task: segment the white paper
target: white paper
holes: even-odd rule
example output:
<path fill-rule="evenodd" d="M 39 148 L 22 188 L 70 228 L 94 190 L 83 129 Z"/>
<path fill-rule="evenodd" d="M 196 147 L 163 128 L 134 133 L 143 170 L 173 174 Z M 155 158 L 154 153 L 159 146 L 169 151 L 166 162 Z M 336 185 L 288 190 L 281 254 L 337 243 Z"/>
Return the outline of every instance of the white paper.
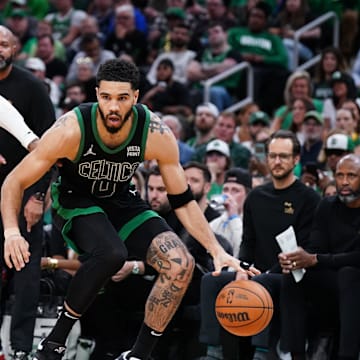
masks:
<path fill-rule="evenodd" d="M 294 230 L 292 226 L 290 226 L 290 227 L 281 233 L 276 236 L 276 239 L 283 253 L 289 253 L 297 250 L 297 243 L 296 236 Z M 303 267 L 302 269 L 298 269 L 294 270 L 291 271 L 294 278 L 296 282 L 299 282 L 303 277 L 306 271 Z"/>

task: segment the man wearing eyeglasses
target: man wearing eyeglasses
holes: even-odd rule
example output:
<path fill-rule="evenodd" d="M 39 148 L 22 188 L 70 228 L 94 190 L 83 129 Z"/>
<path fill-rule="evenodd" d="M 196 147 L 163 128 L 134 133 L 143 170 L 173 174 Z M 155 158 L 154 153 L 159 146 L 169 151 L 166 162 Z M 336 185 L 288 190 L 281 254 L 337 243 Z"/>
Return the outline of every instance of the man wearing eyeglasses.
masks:
<path fill-rule="evenodd" d="M 286 130 L 279 130 L 271 135 L 266 145 L 266 160 L 271 175 L 272 181 L 254 188 L 248 195 L 244 204 L 243 219 L 243 234 L 239 257 L 242 263 L 252 264 L 260 272 L 251 279 L 257 281 L 267 288 L 273 299 L 275 311 L 272 321 L 267 329 L 252 338 L 252 343 L 257 349 L 253 359 L 268 359 L 269 350 L 274 354 L 279 337 L 279 316 L 278 311 L 281 281 L 282 277 L 278 256 L 281 250 L 275 238 L 279 234 L 293 226 L 297 242 L 301 246 L 307 242 L 309 236 L 314 213 L 320 198 L 316 192 L 299 181 L 294 174 L 294 169 L 300 158 L 300 144 L 295 134 Z M 220 344 L 220 330 L 216 331 L 216 321 L 214 309 L 215 299 L 218 292 L 225 284 L 236 278 L 236 273 L 222 272 L 220 276 L 215 278 L 210 274 L 203 276 L 201 295 L 202 307 L 202 323 L 200 341 L 216 346 Z M 229 360 L 239 358 L 238 349 L 232 348 L 227 355 L 225 348 L 223 353 L 224 357 Z"/>

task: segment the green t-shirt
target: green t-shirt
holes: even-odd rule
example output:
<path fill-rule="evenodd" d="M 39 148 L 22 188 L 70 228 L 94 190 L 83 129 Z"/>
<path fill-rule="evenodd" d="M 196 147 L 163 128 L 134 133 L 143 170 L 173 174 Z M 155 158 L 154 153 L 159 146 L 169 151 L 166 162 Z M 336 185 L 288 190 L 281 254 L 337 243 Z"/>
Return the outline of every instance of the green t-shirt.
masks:
<path fill-rule="evenodd" d="M 291 111 L 288 111 L 282 123 L 281 128 L 282 129 L 286 129 L 286 130 L 290 129 L 291 125 L 292 125 L 293 115 Z M 316 111 L 320 113 L 320 115 L 323 111 L 323 103 L 321 100 L 312 98 L 312 101 L 315 107 Z M 283 105 L 275 111 L 275 118 L 278 117 L 283 117 L 288 108 L 287 105 Z"/>
<path fill-rule="evenodd" d="M 228 40 L 229 44 L 234 50 L 238 50 L 241 54 L 246 53 L 254 54 L 262 56 L 264 60 L 264 64 L 271 65 L 277 65 L 286 69 L 288 65 L 288 56 L 282 40 L 278 35 L 274 35 L 267 31 L 263 31 L 259 33 L 253 33 L 246 27 L 236 27 L 230 29 L 228 32 Z"/>

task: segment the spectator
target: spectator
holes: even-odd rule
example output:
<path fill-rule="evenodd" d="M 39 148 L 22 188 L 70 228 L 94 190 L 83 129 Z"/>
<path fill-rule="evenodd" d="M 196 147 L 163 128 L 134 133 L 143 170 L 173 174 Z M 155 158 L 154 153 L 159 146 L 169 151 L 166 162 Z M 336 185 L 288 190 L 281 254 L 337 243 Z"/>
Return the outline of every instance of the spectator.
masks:
<path fill-rule="evenodd" d="M 203 161 L 208 168 L 211 174 L 211 188 L 208 194 L 208 198 L 211 199 L 213 195 L 221 194 L 225 177 L 225 173 L 231 166 L 230 150 L 228 144 L 221 140 L 216 139 L 209 142 L 206 146 L 206 152 Z"/>
<path fill-rule="evenodd" d="M 350 110 L 342 108 L 340 108 L 340 109 L 336 111 L 336 128 L 342 130 L 352 139 L 354 146 L 354 152 L 356 152 L 357 148 L 360 144 L 359 134 L 357 132 L 357 123 L 355 118 Z"/>
<path fill-rule="evenodd" d="M 187 140 L 188 144 L 196 149 L 202 145 L 204 145 L 214 138 L 213 129 L 219 115 L 219 110 L 214 104 L 210 103 L 199 104 L 196 108 L 195 115 L 194 129 L 195 127 L 195 136 Z"/>
<path fill-rule="evenodd" d="M 316 65 L 315 74 L 313 81 L 313 97 L 317 99 L 323 100 L 327 98 L 332 96 L 332 89 L 330 85 L 331 75 L 336 71 L 341 71 L 342 73 L 346 73 L 347 68 L 344 57 L 339 49 L 334 47 L 327 47 L 321 51 L 321 57 L 320 62 Z"/>
<path fill-rule="evenodd" d="M 273 123 L 273 129 L 277 130 L 280 123 L 280 129 L 290 129 L 293 119 L 291 110 L 291 106 L 296 98 L 306 98 L 312 101 L 316 109 L 319 113 L 323 113 L 323 102 L 320 100 L 311 98 L 312 94 L 312 88 L 311 79 L 309 73 L 305 71 L 296 71 L 290 75 L 287 80 L 284 92 L 284 104 L 275 111 Z"/>
<path fill-rule="evenodd" d="M 222 141 L 226 143 L 229 147 L 233 166 L 240 167 L 244 169 L 248 169 L 251 153 L 246 147 L 239 143 L 233 141 L 234 136 L 236 131 L 236 119 L 234 113 L 226 112 L 222 112 L 219 116 L 214 126 L 213 131 L 214 138 Z M 193 159 L 198 161 L 202 161 L 206 150 L 206 146 L 202 145 L 196 149 Z"/>
<path fill-rule="evenodd" d="M 88 14 L 96 18 L 96 21 L 98 25 L 100 33 L 101 33 L 103 38 L 107 38 L 107 37 L 111 32 L 113 28 L 114 24 L 114 10 L 113 5 L 114 5 L 112 0 L 93 0 L 89 5 L 88 10 Z"/>
<path fill-rule="evenodd" d="M 55 11 L 45 16 L 45 20 L 52 24 L 53 31 L 53 35 L 55 40 L 60 40 L 67 49 L 75 39 L 79 36 L 80 32 L 80 25 L 82 20 L 86 17 L 86 13 L 81 10 L 75 9 L 73 5 L 73 0 L 55 0 L 53 4 L 55 8 Z"/>
<path fill-rule="evenodd" d="M 241 61 L 241 57 L 239 53 L 233 50 L 228 43 L 227 36 L 227 32 L 222 23 L 218 21 L 209 24 L 208 35 L 209 46 L 190 63 L 187 70 L 187 76 L 190 82 L 194 82 L 192 86 L 194 90 L 199 89 L 199 95 L 203 98 L 203 93 L 201 85 L 201 81 L 207 80 L 228 70 Z M 210 87 L 210 101 L 215 104 L 220 111 L 221 111 L 232 105 L 238 93 L 240 78 L 240 74 L 236 73 Z"/>
<path fill-rule="evenodd" d="M 37 52 L 38 43 L 38 39 L 44 35 L 52 36 L 52 27 L 50 23 L 44 20 L 38 21 L 36 26 L 35 35 L 26 42 L 22 48 L 21 51 L 24 57 L 34 57 Z M 64 46 L 60 40 L 54 40 L 54 53 L 55 57 L 65 62 L 67 61 L 66 50 Z"/>
<path fill-rule="evenodd" d="M 177 117 L 173 115 L 164 115 L 163 117 L 163 121 L 169 128 L 173 133 L 177 141 L 179 149 L 180 163 L 182 166 L 191 160 L 194 152 L 194 149 L 187 144 L 182 141 L 182 124 L 178 118 L 179 117 Z"/>
<path fill-rule="evenodd" d="M 35 76 L 41 80 L 47 88 L 48 93 L 53 104 L 55 109 L 58 107 L 61 95 L 61 92 L 57 84 L 52 80 L 46 77 L 46 67 L 44 63 L 40 58 L 35 57 L 31 57 L 26 60 L 25 64 L 25 68 L 32 72 Z"/>
<path fill-rule="evenodd" d="M 327 324 L 339 327 L 339 347 L 338 354 L 333 354 L 339 359 L 357 359 L 360 351 L 359 327 L 360 313 L 357 305 L 360 298 L 358 285 L 359 275 L 359 253 L 358 246 L 359 236 L 357 223 L 359 218 L 360 162 L 358 157 L 352 154 L 344 157 L 337 163 L 335 176 L 337 195 L 325 198 L 321 201 L 315 214 L 314 223 L 310 236 L 307 242 L 300 245 L 296 251 L 279 254 L 279 259 L 284 275 L 282 290 L 282 301 L 281 305 L 282 327 L 281 348 L 286 351 L 290 351 L 295 359 L 305 359 L 305 343 L 309 333 L 306 321 L 311 318 L 311 332 L 320 327 L 319 319 L 325 319 Z M 305 268 L 306 272 L 301 282 L 295 283 L 290 271 Z M 311 314 L 310 305 L 313 310 Z"/>
<path fill-rule="evenodd" d="M 354 100 L 357 98 L 356 89 L 354 82 L 348 75 L 339 71 L 335 71 L 331 76 L 330 85 L 332 89 L 332 96 L 324 100 L 324 105 L 323 114 L 326 126 L 330 129 L 335 128 L 336 116 L 336 110 L 341 108 L 344 101 L 350 99 Z"/>
<path fill-rule="evenodd" d="M 76 71 L 74 80 L 73 80 L 68 83 L 76 82 L 80 83 L 83 87 L 86 95 L 85 102 L 96 101 L 96 94 L 95 90 L 96 86 L 96 79 L 94 74 L 95 68 L 93 61 L 90 57 L 81 57 L 76 60 Z"/>
<path fill-rule="evenodd" d="M 315 17 L 309 8 L 307 0 L 285 0 L 282 10 L 278 13 L 271 26 L 270 31 L 271 32 L 282 37 L 283 41 L 288 53 L 289 64 L 288 68 L 293 71 L 295 70 L 294 57 L 294 50 L 295 46 L 294 33 L 301 28 L 315 19 Z M 307 61 L 311 59 L 317 51 L 320 44 L 321 28 L 317 26 L 305 32 L 300 36 L 298 45 L 298 54 L 299 58 L 297 63 Z"/>
<path fill-rule="evenodd" d="M 304 117 L 303 123 L 304 135 L 304 142 L 301 148 L 300 162 L 302 166 L 310 162 L 314 163 L 318 163 L 320 167 L 322 165 L 318 162 L 318 158 L 323 145 L 322 137 L 323 127 L 323 118 L 321 114 L 313 110 L 307 112 Z"/>
<path fill-rule="evenodd" d="M 68 70 L 67 64 L 61 59 L 56 57 L 55 52 L 55 45 L 54 38 L 50 34 L 45 34 L 38 37 L 37 48 L 35 56 L 41 59 L 45 63 L 46 67 L 46 77 L 54 81 L 58 86 L 62 86 L 65 80 L 66 75 Z"/>
<path fill-rule="evenodd" d="M 96 33 L 89 33 L 84 35 L 81 39 L 80 44 L 81 51 L 76 54 L 73 59 L 70 65 L 66 78 L 66 82 L 72 81 L 76 79 L 77 68 L 79 64 L 78 59 L 89 58 L 92 60 L 94 66 L 92 75 L 94 76 L 102 63 L 110 59 L 115 59 L 115 54 L 111 51 L 103 49 L 100 41 Z"/>
<path fill-rule="evenodd" d="M 335 130 L 330 131 L 324 141 L 323 148 L 320 153 L 318 158 L 320 162 L 324 163 L 324 170 L 323 174 L 322 184 L 320 184 L 320 188 L 325 185 L 328 181 L 334 180 L 334 175 L 338 161 L 344 156 L 348 154 L 353 152 L 354 145 L 350 137 L 342 131 L 337 129 L 333 129 Z"/>
<path fill-rule="evenodd" d="M 221 216 L 211 221 L 210 226 L 214 232 L 223 235 L 230 244 L 233 250 L 233 256 L 238 257 L 239 253 L 243 230 L 242 220 L 243 218 L 243 207 L 245 199 L 252 186 L 252 180 L 249 172 L 240 168 L 231 168 L 225 173 L 225 177 L 223 185 L 222 194 L 224 201 L 223 203 L 224 211 Z"/>
<path fill-rule="evenodd" d="M 246 147 L 246 142 L 251 140 L 251 137 L 249 131 L 249 120 L 250 116 L 252 113 L 260 110 L 259 106 L 257 104 L 253 102 L 249 102 L 249 103 L 245 105 L 240 109 L 239 110 L 237 114 L 237 129 L 234 141 L 243 143 Z"/>
<path fill-rule="evenodd" d="M 24 199 L 19 219 L 21 230 L 29 243 L 32 256 L 28 264 L 27 268 L 13 274 L 13 289 L 15 296 L 15 301 L 13 305 L 10 333 L 10 341 L 13 352 L 13 358 L 17 360 L 25 359 L 32 349 L 34 329 L 40 289 L 40 263 L 42 247 L 42 220 L 44 201 L 44 196 L 49 186 L 50 176 L 44 176 L 33 186 L 24 191 Z M 0 25 L 0 41 L 3 60 L 0 67 L 0 94 L 13 104 L 13 105 L 24 118 L 25 122 L 39 137 L 51 126 L 55 119 L 54 108 L 43 83 L 28 71 L 13 65 L 12 60 L 16 51 L 13 34 L 6 28 Z M 0 180 L 1 184 L 12 169 L 26 156 L 27 152 L 13 136 L 3 129 L 0 129 L 0 152 L 7 162 L 0 167 Z M 1 259 L 3 259 L 3 247 L 1 247 Z M 0 233 L 5 233 L 2 227 Z M 0 263 L 4 268 L 4 262 Z"/>
<path fill-rule="evenodd" d="M 19 8 L 14 8 L 11 12 L 9 17 L 6 22 L 6 25 L 18 38 L 22 47 L 27 41 L 35 35 L 36 23 L 37 23 L 36 19 L 30 17 L 26 10 Z"/>
<path fill-rule="evenodd" d="M 252 154 L 257 155 L 256 150 L 256 145 L 259 141 L 258 137 L 259 133 L 263 131 L 265 129 L 269 129 L 270 122 L 270 118 L 269 117 L 265 112 L 261 111 L 255 111 L 250 115 L 249 120 L 249 129 L 250 141 L 245 142 L 241 143 L 248 148 L 251 152 Z"/>
<path fill-rule="evenodd" d="M 306 242 L 310 232 L 313 215 L 320 197 L 311 189 L 302 184 L 294 175 L 293 171 L 296 164 L 299 160 L 300 150 L 300 145 L 294 134 L 289 131 L 281 130 L 272 134 L 267 144 L 267 161 L 272 177 L 272 181 L 266 184 L 258 186 L 250 192 L 245 201 L 243 214 L 243 233 L 239 258 L 248 264 L 252 264 L 258 270 L 252 280 L 257 281 L 268 289 L 274 302 L 274 315 L 269 327 L 261 333 L 252 338 L 252 344 L 260 349 L 256 352 L 254 359 L 265 359 L 270 351 L 269 359 L 276 354 L 276 347 L 279 336 L 279 301 L 281 280 L 280 267 L 277 256 L 281 251 L 274 237 L 285 230 L 290 226 L 293 226 L 299 244 Z M 223 286 L 237 277 L 235 272 L 224 271 L 217 277 L 208 274 L 203 277 L 201 288 L 201 307 L 202 319 L 200 340 L 205 343 L 216 347 L 209 348 L 209 355 L 213 352 L 216 358 L 223 359 L 237 359 L 244 354 L 234 346 L 229 349 L 221 349 L 220 332 L 220 326 L 216 318 L 214 308 L 216 296 Z M 271 218 L 267 214 L 272 214 Z"/>
<path fill-rule="evenodd" d="M 158 64 L 156 74 L 157 83 L 149 88 L 142 96 L 141 101 L 151 109 L 152 111 L 164 114 L 172 114 L 181 116 L 188 119 L 192 113 L 189 91 L 188 87 L 184 84 L 179 82 L 174 79 L 174 73 L 175 71 L 173 62 L 167 58 L 163 58 Z"/>
<path fill-rule="evenodd" d="M 174 74 L 174 80 L 178 81 L 184 84 L 188 84 L 187 71 L 187 66 L 189 65 L 190 61 L 194 59 L 197 54 L 193 51 L 188 49 L 190 38 L 190 29 L 187 25 L 183 24 L 177 24 L 171 31 L 170 36 L 170 40 L 171 46 L 170 51 L 164 52 L 157 56 L 149 70 L 147 77 L 148 80 L 153 86 L 156 82 L 156 70 L 161 60 L 165 58 L 169 58 L 173 62 L 175 71 Z"/>
<path fill-rule="evenodd" d="M 123 5 L 115 7 L 115 23 L 113 31 L 108 35 L 105 41 L 104 48 L 111 51 L 118 57 L 124 53 L 131 56 L 137 66 L 143 66 L 147 64 L 147 53 L 148 47 L 145 45 L 147 41 L 145 34 L 136 28 L 135 19 L 135 8 L 131 5 Z"/>
<path fill-rule="evenodd" d="M 270 9 L 268 5 L 261 0 L 250 10 L 247 27 L 237 27 L 230 29 L 228 33 L 229 39 L 229 45 L 235 50 L 239 51 L 244 61 L 248 61 L 253 66 L 254 74 L 254 101 L 259 104 L 261 109 L 269 114 L 280 105 L 279 100 L 284 89 L 285 81 L 288 75 L 287 64 L 287 53 L 280 37 L 272 34 L 267 30 L 267 24 L 270 13 Z"/>

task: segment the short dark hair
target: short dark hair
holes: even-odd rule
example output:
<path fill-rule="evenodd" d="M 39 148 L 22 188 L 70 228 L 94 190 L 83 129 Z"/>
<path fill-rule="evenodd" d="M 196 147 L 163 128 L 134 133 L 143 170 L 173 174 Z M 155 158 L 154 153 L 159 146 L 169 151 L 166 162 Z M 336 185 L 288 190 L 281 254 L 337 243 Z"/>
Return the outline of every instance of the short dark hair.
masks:
<path fill-rule="evenodd" d="M 195 168 L 198 169 L 202 172 L 205 182 L 211 182 L 211 174 L 208 168 L 205 164 L 195 161 L 190 161 L 183 165 L 183 169 L 186 170 L 191 168 Z"/>
<path fill-rule="evenodd" d="M 96 84 L 98 87 L 102 80 L 107 81 L 126 82 L 130 82 L 132 90 L 137 90 L 139 87 L 139 79 L 140 75 L 137 66 L 132 63 L 116 58 L 107 61 L 100 65 L 96 78 Z"/>
<path fill-rule="evenodd" d="M 173 71 L 174 69 L 174 64 L 172 60 L 168 58 L 165 58 L 161 60 L 158 64 L 157 68 L 159 68 L 161 66 L 170 67 Z"/>
<path fill-rule="evenodd" d="M 301 146 L 299 141 L 296 135 L 291 131 L 287 130 L 283 130 L 281 129 L 271 134 L 266 143 L 266 153 L 268 153 L 268 150 L 270 142 L 274 139 L 290 139 L 293 145 L 293 155 L 300 155 Z"/>

